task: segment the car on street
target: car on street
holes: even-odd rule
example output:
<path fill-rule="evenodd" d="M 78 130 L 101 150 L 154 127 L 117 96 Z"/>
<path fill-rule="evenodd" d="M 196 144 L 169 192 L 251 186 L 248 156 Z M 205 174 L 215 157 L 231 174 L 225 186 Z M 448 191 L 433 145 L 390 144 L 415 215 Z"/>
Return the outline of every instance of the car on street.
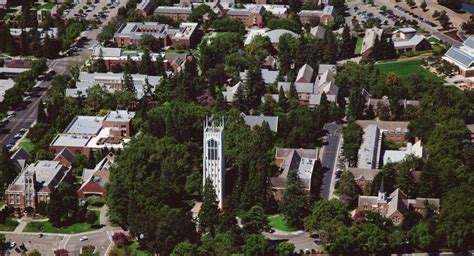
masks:
<path fill-rule="evenodd" d="M 16 140 L 21 138 L 23 136 L 19 133 L 18 133 L 14 135 L 14 139 L 16 139 Z"/>
<path fill-rule="evenodd" d="M 86 236 L 82 236 L 80 239 L 81 242 L 89 240 L 88 239 L 88 237 Z"/>
<path fill-rule="evenodd" d="M 11 142 L 7 144 L 6 147 L 8 149 L 12 149 L 15 145 L 15 143 Z"/>
<path fill-rule="evenodd" d="M 42 238 L 43 236 L 43 234 L 39 234 L 38 237 L 38 238 Z"/>
<path fill-rule="evenodd" d="M 29 130 L 26 128 L 21 128 L 19 132 L 21 134 L 23 134 L 27 132 Z"/>
<path fill-rule="evenodd" d="M 12 249 L 16 247 L 16 242 L 15 241 L 11 241 L 9 245 L 10 247 L 10 249 Z"/>

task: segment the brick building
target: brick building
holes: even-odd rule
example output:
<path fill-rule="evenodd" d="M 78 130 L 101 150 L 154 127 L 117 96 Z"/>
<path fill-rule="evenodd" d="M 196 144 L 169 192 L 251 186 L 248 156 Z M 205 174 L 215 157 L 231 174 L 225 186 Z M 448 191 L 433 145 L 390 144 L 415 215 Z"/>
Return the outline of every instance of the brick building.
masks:
<path fill-rule="evenodd" d="M 81 186 L 78 191 L 79 197 L 81 200 L 85 200 L 89 195 L 97 195 L 103 198 L 107 197 L 106 184 L 108 183 L 110 174 L 110 169 L 114 161 L 115 155 L 112 153 L 110 153 L 105 157 L 96 165 L 94 169 L 83 169 L 82 180 L 83 182 Z"/>
<path fill-rule="evenodd" d="M 238 19 L 242 21 L 245 25 L 247 27 L 259 26 L 263 25 L 263 16 L 265 12 L 265 8 L 263 6 L 259 5 L 253 5 L 252 8 L 242 8 L 244 9 L 232 8 L 228 9 L 225 15 L 230 18 L 233 19 Z"/>
<path fill-rule="evenodd" d="M 19 212 L 23 212 L 28 207 L 35 209 L 40 201 L 46 202 L 49 202 L 51 192 L 53 192 L 59 185 L 63 181 L 71 175 L 71 167 L 66 167 L 59 161 L 54 161 L 41 160 L 26 166 L 12 183 L 8 187 L 5 192 L 5 201 L 7 206 L 15 209 Z"/>
<path fill-rule="evenodd" d="M 105 148 L 115 151 L 121 151 L 126 143 L 130 140 L 131 135 L 133 131 L 131 126 L 131 122 L 135 115 L 135 112 L 130 112 L 127 110 L 110 111 L 106 116 L 78 116 L 74 118 L 65 130 L 54 138 L 49 147 L 49 150 L 54 153 L 61 152 L 65 147 L 74 154 L 81 154 L 88 156 L 93 152 L 100 152 Z"/>
<path fill-rule="evenodd" d="M 325 25 L 329 22 L 334 20 L 335 12 L 335 10 L 333 6 L 328 5 L 323 8 L 323 10 L 301 10 L 298 14 L 300 21 L 303 25 L 307 24 L 314 25 L 320 24 Z"/>

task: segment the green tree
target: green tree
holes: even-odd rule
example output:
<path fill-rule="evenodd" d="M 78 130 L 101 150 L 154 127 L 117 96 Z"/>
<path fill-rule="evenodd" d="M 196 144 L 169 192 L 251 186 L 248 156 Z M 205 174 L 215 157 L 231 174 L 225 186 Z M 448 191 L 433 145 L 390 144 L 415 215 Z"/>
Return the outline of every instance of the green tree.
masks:
<path fill-rule="evenodd" d="M 52 192 L 49 203 L 47 208 L 49 221 L 56 227 L 67 225 L 72 223 L 80 218 L 79 213 L 79 201 L 77 192 L 73 185 L 67 182 L 62 182 L 57 189 Z"/>
<path fill-rule="evenodd" d="M 352 120 L 361 119 L 364 112 L 365 105 L 365 101 L 360 89 L 358 88 L 354 88 L 351 92 L 349 96 L 349 103 L 347 111 L 347 116 L 349 120 Z"/>
<path fill-rule="evenodd" d="M 214 237 L 216 230 L 219 223 L 220 213 L 218 206 L 217 196 L 211 180 L 210 178 L 207 178 L 204 187 L 203 198 L 203 202 L 201 210 L 199 214 L 199 227 L 204 233 L 208 233 Z"/>
<path fill-rule="evenodd" d="M 352 173 L 348 171 L 344 171 L 341 176 L 339 180 L 337 181 L 336 186 L 337 191 L 342 195 L 349 196 L 351 199 L 351 201 L 356 199 L 361 193 L 362 192 L 360 188 L 355 181 L 354 177 Z"/>
<path fill-rule="evenodd" d="M 474 224 L 472 221 L 473 208 L 474 208 L 473 198 L 469 196 L 474 190 L 471 186 L 463 185 L 454 189 L 453 189 L 446 194 L 442 201 L 441 211 L 439 217 L 439 226 L 438 230 L 449 247 L 457 251 L 466 251 L 474 245 Z"/>
<path fill-rule="evenodd" d="M 360 126 L 355 122 L 350 122 L 347 126 L 343 128 L 343 134 L 344 142 L 342 148 L 343 146 L 343 154 L 348 160 L 351 165 L 354 165 L 357 161 L 358 150 L 362 142 L 362 132 L 363 132 Z"/>
<path fill-rule="evenodd" d="M 427 220 L 423 220 L 414 226 L 408 233 L 410 242 L 418 248 L 425 251 L 429 251 L 433 250 L 433 247 L 436 246 L 437 242 L 435 235 L 436 229 L 435 224 L 431 221 Z"/>
<path fill-rule="evenodd" d="M 263 235 L 257 234 L 251 234 L 245 239 L 245 243 L 243 246 L 242 250 L 245 256 L 261 256 L 270 255 L 271 251 L 271 247 L 270 244 Z"/>
<path fill-rule="evenodd" d="M 426 12 L 427 11 L 426 7 L 427 9 L 427 5 L 426 1 L 424 1 L 420 4 L 420 8 L 424 11 L 422 12 Z"/>
<path fill-rule="evenodd" d="M 278 244 L 275 249 L 276 253 L 280 256 L 290 256 L 294 254 L 295 248 L 294 244 L 293 244 L 289 242 L 283 242 L 279 244 Z"/>
<path fill-rule="evenodd" d="M 147 48 L 145 48 L 142 56 L 141 61 L 138 68 L 140 74 L 153 75 L 157 74 L 156 73 L 156 69 L 153 63 L 152 62 L 150 54 L 150 50 Z"/>
<path fill-rule="evenodd" d="M 184 241 L 179 243 L 174 247 L 174 248 L 171 254 L 173 256 L 193 256 L 196 254 L 196 250 L 197 250 L 196 246 L 188 241 Z"/>
<path fill-rule="evenodd" d="M 287 176 L 287 180 L 285 189 L 283 193 L 283 197 L 279 204 L 279 209 L 286 217 L 290 226 L 299 228 L 303 226 L 303 220 L 309 213 L 308 211 L 309 207 L 309 200 L 307 192 L 304 190 L 302 182 L 298 176 L 298 170 L 290 170 Z"/>
<path fill-rule="evenodd" d="M 241 222 L 243 226 L 244 231 L 249 234 L 259 234 L 264 231 L 266 231 L 270 228 L 269 226 L 268 219 L 264 212 L 263 208 L 259 206 L 254 206 L 248 211 L 243 213 L 241 217 Z"/>
<path fill-rule="evenodd" d="M 305 230 L 310 231 L 314 231 L 322 229 L 325 223 L 329 223 L 334 222 L 339 225 L 346 226 L 350 224 L 351 220 L 347 208 L 345 204 L 337 200 L 321 200 L 316 203 L 312 211 L 311 215 L 305 218 L 304 222 Z"/>

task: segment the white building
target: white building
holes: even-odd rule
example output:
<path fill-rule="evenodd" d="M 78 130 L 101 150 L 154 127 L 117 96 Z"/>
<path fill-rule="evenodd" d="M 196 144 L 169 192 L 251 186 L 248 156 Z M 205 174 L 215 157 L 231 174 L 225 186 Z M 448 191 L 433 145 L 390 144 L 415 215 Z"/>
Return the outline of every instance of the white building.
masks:
<path fill-rule="evenodd" d="M 414 144 L 410 142 L 408 142 L 406 148 L 403 150 L 386 150 L 383 157 L 383 163 L 384 165 L 388 163 L 394 163 L 402 161 L 407 157 L 410 155 L 412 155 L 419 158 L 423 157 L 423 147 L 421 143 L 421 139 Z"/>
<path fill-rule="evenodd" d="M 382 137 L 382 133 L 377 125 L 369 125 L 364 129 L 363 140 L 358 152 L 358 160 L 357 167 L 363 169 L 375 169 L 379 168 L 379 162 L 381 150 Z"/>
<path fill-rule="evenodd" d="M 219 122 L 215 122 L 212 117 L 207 117 L 204 124 L 203 137 L 203 186 L 208 178 L 211 180 L 215 190 L 220 209 L 222 209 L 223 204 L 225 181 L 225 169 L 224 162 L 225 164 L 224 153 L 224 121 Z"/>

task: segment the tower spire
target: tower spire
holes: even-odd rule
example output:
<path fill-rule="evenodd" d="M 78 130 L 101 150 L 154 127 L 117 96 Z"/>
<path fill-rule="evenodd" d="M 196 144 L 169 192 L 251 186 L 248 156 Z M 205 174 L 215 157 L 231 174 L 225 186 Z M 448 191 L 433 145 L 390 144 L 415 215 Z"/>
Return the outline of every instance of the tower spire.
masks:
<path fill-rule="evenodd" d="M 384 187 L 384 177 L 382 176 L 381 184 L 378 192 L 378 203 L 386 203 L 387 201 L 386 193 Z"/>

